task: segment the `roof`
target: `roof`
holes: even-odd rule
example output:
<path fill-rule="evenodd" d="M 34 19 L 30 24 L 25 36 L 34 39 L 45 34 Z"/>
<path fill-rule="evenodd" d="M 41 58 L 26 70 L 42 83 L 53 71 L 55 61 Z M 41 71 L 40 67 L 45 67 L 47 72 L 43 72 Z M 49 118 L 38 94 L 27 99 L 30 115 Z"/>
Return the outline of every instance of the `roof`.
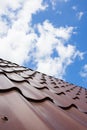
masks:
<path fill-rule="evenodd" d="M 87 130 L 87 90 L 78 86 L 69 83 L 59 79 L 48 76 L 44 74 L 18 65 L 5 60 L 0 59 L 0 130 Z"/>

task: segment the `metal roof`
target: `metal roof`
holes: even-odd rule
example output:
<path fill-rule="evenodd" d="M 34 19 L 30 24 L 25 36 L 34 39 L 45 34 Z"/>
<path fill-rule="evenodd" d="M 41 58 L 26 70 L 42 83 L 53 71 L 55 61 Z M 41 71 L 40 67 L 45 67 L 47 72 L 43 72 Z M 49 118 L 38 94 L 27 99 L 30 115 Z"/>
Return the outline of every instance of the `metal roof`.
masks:
<path fill-rule="evenodd" d="M 0 130 L 87 130 L 87 89 L 77 86 L 74 85 L 59 79 L 48 76 L 44 74 L 18 65 L 5 60 L 0 59 Z"/>

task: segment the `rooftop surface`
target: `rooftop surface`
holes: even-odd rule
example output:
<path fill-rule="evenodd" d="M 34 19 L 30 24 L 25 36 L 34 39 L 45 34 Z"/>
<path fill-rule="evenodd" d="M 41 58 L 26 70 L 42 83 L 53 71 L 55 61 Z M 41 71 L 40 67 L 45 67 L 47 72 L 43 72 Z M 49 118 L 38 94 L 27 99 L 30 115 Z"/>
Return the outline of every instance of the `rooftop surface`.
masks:
<path fill-rule="evenodd" d="M 44 74 L 18 65 L 5 60 L 0 59 L 0 130 L 87 130 L 87 89 L 82 88 L 69 83 L 62 80 L 51 77 Z"/>

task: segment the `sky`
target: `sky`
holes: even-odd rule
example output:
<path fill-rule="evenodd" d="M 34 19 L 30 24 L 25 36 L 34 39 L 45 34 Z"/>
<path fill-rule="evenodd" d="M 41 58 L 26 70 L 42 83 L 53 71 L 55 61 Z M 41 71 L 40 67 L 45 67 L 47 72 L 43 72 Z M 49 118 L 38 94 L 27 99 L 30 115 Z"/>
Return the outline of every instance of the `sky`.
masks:
<path fill-rule="evenodd" d="M 6 0 L 2 1 L 2 0 L 0 2 L 0 58 L 2 58 L 18 64 L 38 71 L 55 77 L 83 87 L 87 88 L 87 35 L 87 0 Z"/>

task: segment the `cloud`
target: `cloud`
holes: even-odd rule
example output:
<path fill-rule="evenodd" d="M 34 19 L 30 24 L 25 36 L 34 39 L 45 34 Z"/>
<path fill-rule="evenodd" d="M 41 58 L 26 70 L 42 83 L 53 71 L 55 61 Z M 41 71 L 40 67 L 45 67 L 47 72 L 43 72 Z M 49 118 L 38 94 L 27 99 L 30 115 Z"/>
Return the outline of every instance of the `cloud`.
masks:
<path fill-rule="evenodd" d="M 64 2 L 68 2 L 70 0 L 59 0 L 57 1 Z"/>
<path fill-rule="evenodd" d="M 53 58 L 49 56 L 44 58 L 45 59 L 40 58 L 38 59 L 37 68 L 38 71 L 42 71 L 44 73 L 54 76 L 59 78 L 63 78 L 63 77 L 65 74 L 66 69 L 68 66 L 69 65 L 73 62 L 74 59 L 73 58 L 75 51 L 74 47 L 70 45 L 66 46 L 65 46 L 61 44 L 62 45 L 58 45 L 56 46 L 57 52 L 59 56 L 54 58 Z"/>
<path fill-rule="evenodd" d="M 81 60 L 83 57 L 83 53 L 78 50 L 77 49 L 74 45 L 70 44 L 69 41 L 71 37 L 74 33 L 75 28 L 71 26 L 61 27 L 56 27 L 48 20 L 46 20 L 41 23 L 39 23 L 32 25 L 32 21 L 33 21 L 32 17 L 33 13 L 34 15 L 38 13 L 40 11 L 44 11 L 47 9 L 48 5 L 43 3 L 43 0 L 17 0 L 13 1 L 9 0 L 6 0 L 6 2 L 0 1 L 0 7 L 1 5 L 0 12 L 0 57 L 22 65 L 26 62 L 31 64 L 31 59 L 34 64 L 36 69 L 41 72 L 58 77 L 63 78 L 66 72 L 67 67 L 72 63 L 74 62 L 76 57 L 79 57 Z"/>
<path fill-rule="evenodd" d="M 85 13 L 81 11 L 76 14 L 78 19 L 78 20 L 82 20 L 81 19 L 84 14 Z"/>
<path fill-rule="evenodd" d="M 6 23 L 1 20 L 0 21 L 0 36 L 2 37 L 6 35 L 8 30 L 8 25 L 7 27 Z"/>
<path fill-rule="evenodd" d="M 50 0 L 50 2 L 52 5 L 52 9 L 55 10 L 56 9 L 56 5 L 60 3 L 60 2 L 65 3 L 66 3 L 70 0 Z"/>
<path fill-rule="evenodd" d="M 36 1 L 38 0 L 29 0 L 31 1 L 25 0 L 16 0 L 10 1 L 12 0 L 6 0 L 6 2 L 1 2 L 0 0 L 0 26 L 1 24 L 0 29 L 0 57 L 4 58 L 8 60 L 10 60 L 19 64 L 23 64 L 25 60 L 26 61 L 29 58 L 28 55 L 33 47 L 34 41 L 35 43 L 34 39 L 36 38 L 36 35 L 33 31 L 30 25 L 32 20 L 32 15 L 36 13 L 41 10 L 44 11 L 47 6 L 48 5 L 44 5 L 42 0 Z M 8 20 L 7 18 L 9 18 L 10 21 L 13 21 L 8 23 L 11 25 L 10 26 L 7 24 Z M 2 18 L 3 14 L 5 16 Z M 5 18 L 5 22 L 4 20 Z"/>
<path fill-rule="evenodd" d="M 63 78 L 64 74 L 65 76 L 66 69 L 70 64 L 74 62 L 75 58 L 78 57 L 81 59 L 83 59 L 83 53 L 76 49 L 76 47 L 70 44 L 67 44 L 67 43 L 73 34 L 74 30 L 74 27 L 63 27 L 55 28 L 47 19 L 43 24 L 39 24 L 38 23 L 37 28 L 39 35 L 37 39 L 36 46 L 36 51 L 37 52 L 33 53 L 35 62 L 36 62 L 37 67 L 37 70 L 50 75 L 55 76 L 59 78 Z M 55 55 L 55 51 L 56 49 L 57 56 L 52 57 L 52 54 Z"/>
<path fill-rule="evenodd" d="M 57 0 L 50 0 L 50 1 L 52 5 L 52 8 L 54 11 L 57 3 Z"/>
<path fill-rule="evenodd" d="M 85 64 L 82 68 L 81 73 L 80 71 L 80 76 L 84 78 L 87 78 L 87 64 Z"/>
<path fill-rule="evenodd" d="M 77 10 L 77 6 L 74 5 L 73 7 L 72 5 L 72 9 L 76 11 Z"/>
<path fill-rule="evenodd" d="M 14 10 L 15 10 L 21 7 L 21 4 L 25 3 L 24 2 L 24 0 L 12 0 L 14 1 L 10 0 L 5 0 L 5 3 L 4 1 L 0 1 L 0 14 L 4 14 L 8 12 L 8 8 Z M 25 1 L 26 1 L 27 0 L 25 0 Z"/>

